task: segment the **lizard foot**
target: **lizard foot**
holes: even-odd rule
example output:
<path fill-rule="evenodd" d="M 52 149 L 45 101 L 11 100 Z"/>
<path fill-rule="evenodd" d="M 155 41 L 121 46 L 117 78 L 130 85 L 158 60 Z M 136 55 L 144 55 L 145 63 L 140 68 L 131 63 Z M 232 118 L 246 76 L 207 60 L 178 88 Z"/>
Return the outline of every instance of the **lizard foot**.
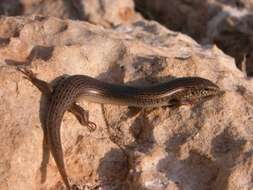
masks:
<path fill-rule="evenodd" d="M 53 90 L 53 88 L 46 82 L 37 78 L 35 73 L 34 73 L 30 70 L 24 67 L 17 67 L 16 70 L 24 74 L 25 75 L 24 78 L 28 80 L 33 84 L 43 93 L 49 95 Z"/>
<path fill-rule="evenodd" d="M 36 74 L 34 73 L 30 70 L 24 67 L 16 67 L 16 71 L 17 70 L 25 75 L 24 78 L 32 82 L 35 78 L 36 80 Z"/>
<path fill-rule="evenodd" d="M 85 110 L 80 106 L 75 103 L 69 108 L 71 109 L 68 109 L 68 111 L 75 115 L 76 119 L 77 118 L 81 125 L 87 126 L 88 130 L 91 132 L 95 131 L 97 126 L 96 125 L 94 122 L 89 121 L 89 112 Z"/>

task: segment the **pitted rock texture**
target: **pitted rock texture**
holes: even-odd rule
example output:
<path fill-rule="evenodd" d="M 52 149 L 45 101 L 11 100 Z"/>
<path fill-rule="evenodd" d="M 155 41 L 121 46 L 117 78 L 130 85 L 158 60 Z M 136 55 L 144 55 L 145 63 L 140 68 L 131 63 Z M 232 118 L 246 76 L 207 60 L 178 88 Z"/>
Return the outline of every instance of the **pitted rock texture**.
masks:
<path fill-rule="evenodd" d="M 86 189 L 91 189 L 97 187 L 101 189 L 162 190 L 176 189 L 199 190 L 213 189 L 222 190 L 249 189 L 253 188 L 251 175 L 253 171 L 252 141 L 253 137 L 253 80 L 246 77 L 241 71 L 237 69 L 232 58 L 226 55 L 216 47 L 201 46 L 189 37 L 180 33 L 171 31 L 155 22 L 141 21 L 127 25 L 121 25 L 113 29 L 107 29 L 84 22 L 60 19 L 49 17 L 0 17 L 0 36 L 2 40 L 0 48 L 0 150 L 1 154 L 0 163 L 0 189 L 14 190 L 27 189 L 35 190 L 62 189 L 63 185 L 60 175 L 43 139 L 42 119 L 46 112 L 46 102 L 38 89 L 25 79 L 22 74 L 14 69 L 19 64 L 27 67 L 37 74 L 38 78 L 50 82 L 62 75 L 86 74 L 104 81 L 130 85 L 148 85 L 170 79 L 174 77 L 191 76 L 199 76 L 209 79 L 226 91 L 224 95 L 201 104 L 190 106 L 182 106 L 176 109 L 160 108 L 139 111 L 124 106 L 100 105 L 82 100 L 78 103 L 90 112 L 90 120 L 97 124 L 97 130 L 91 134 L 86 127 L 80 125 L 74 116 L 69 113 L 65 114 L 62 125 L 61 132 L 65 160 L 67 171 L 72 184 L 76 184 Z"/>

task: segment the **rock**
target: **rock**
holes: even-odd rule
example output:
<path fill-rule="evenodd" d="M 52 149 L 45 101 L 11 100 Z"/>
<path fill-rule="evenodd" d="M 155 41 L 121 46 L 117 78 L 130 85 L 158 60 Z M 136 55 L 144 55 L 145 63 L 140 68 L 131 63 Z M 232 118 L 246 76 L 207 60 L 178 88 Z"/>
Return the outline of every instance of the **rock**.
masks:
<path fill-rule="evenodd" d="M 134 4 L 133 0 L 123 0 L 125 1 L 117 0 L 82 0 L 80 1 L 73 1 L 74 6 L 75 6 L 78 11 L 81 18 L 81 20 L 86 20 L 92 23 L 98 24 L 107 27 L 114 26 L 120 24 L 124 24 L 131 23 L 135 21 L 140 20 L 140 15 L 135 12 L 134 9 Z"/>
<path fill-rule="evenodd" d="M 177 1 L 169 0 L 160 0 L 156 1 L 148 0 L 141 1 L 139 0 L 135 0 L 137 8 L 146 18 L 158 21 L 170 29 L 182 32 L 189 35 L 202 44 L 215 44 L 227 54 L 235 58 L 237 67 L 247 74 L 249 76 L 253 76 L 252 51 L 253 44 L 252 41 L 252 9 L 253 1 L 249 0 L 244 0 L 240 1 L 234 0 L 209 0 L 205 1 L 199 0 L 189 1 L 181 0 Z"/>
<path fill-rule="evenodd" d="M 78 15 L 76 10 L 72 3 L 72 1 L 56 0 L 52 1 L 42 0 L 21 0 L 23 1 L 15 0 L 2 0 L 0 4 L 0 14 L 13 16 L 24 15 L 38 15 L 53 16 L 61 18 L 63 18 L 78 19 Z"/>
<path fill-rule="evenodd" d="M 215 43 L 219 47 L 227 54 L 234 57 L 237 67 L 239 68 L 249 76 L 253 76 L 252 51 L 253 44 L 252 35 L 252 18 L 253 16 L 250 9 L 242 8 L 238 8 L 224 4 L 217 3 L 213 5 L 219 9 L 216 15 L 214 15 L 212 19 L 209 20 L 206 41 L 210 43 Z"/>
<path fill-rule="evenodd" d="M 199 41 L 206 35 L 206 31 L 208 22 L 210 18 L 210 14 L 209 10 L 208 1 L 196 0 L 189 1 L 181 0 L 176 1 L 170 0 L 159 0 L 155 1 L 149 0 L 135 0 L 137 10 L 141 12 L 147 19 L 155 20 L 159 22 L 168 28 L 174 30 L 186 33 L 195 39 Z"/>
<path fill-rule="evenodd" d="M 160 108 L 149 110 L 137 111 L 124 106 L 106 105 L 102 106 L 82 100 L 78 103 L 90 112 L 90 120 L 97 124 L 97 130 L 91 134 L 86 127 L 81 126 L 73 115 L 66 113 L 63 120 L 61 134 L 67 172 L 72 184 L 77 184 L 86 188 L 98 186 L 104 189 L 150 189 L 154 190 L 173 189 L 230 189 L 252 189 L 251 175 L 252 171 L 253 105 L 253 81 L 245 77 L 243 73 L 237 69 L 232 58 L 226 55 L 216 47 L 201 46 L 189 37 L 169 30 L 155 22 L 141 21 L 131 24 L 118 26 L 113 29 L 106 29 L 82 21 L 65 20 L 49 17 L 33 16 L 35 17 L 0 17 L 0 37 L 3 41 L 0 47 L 0 139 L 0 150 L 1 154 L 0 167 L 0 189 L 9 189 L 13 190 L 26 189 L 59 189 L 64 186 L 54 161 L 49 154 L 47 146 L 44 144 L 42 124 L 43 116 L 46 112 L 46 102 L 39 90 L 28 81 L 24 79 L 22 74 L 15 69 L 16 65 L 25 65 L 37 74 L 38 78 L 50 82 L 62 75 L 85 74 L 105 81 L 131 85 L 148 85 L 166 80 L 173 77 L 192 76 L 198 76 L 210 79 L 227 92 L 223 95 L 201 104 L 190 106 L 182 106 L 176 109 Z"/>
<path fill-rule="evenodd" d="M 83 20 L 106 27 L 111 27 L 120 24 L 124 24 L 134 22 L 141 19 L 140 15 L 134 11 L 134 4 L 133 0 L 123 0 L 125 1 L 117 0 L 74 0 L 70 1 L 62 0 L 56 0 L 52 1 L 44 0 L 24 0 L 20 1 L 16 0 L 2 0 L 0 3 L 0 15 L 8 15 L 12 16 L 25 15 L 37 15 L 52 16 L 64 19 Z"/>

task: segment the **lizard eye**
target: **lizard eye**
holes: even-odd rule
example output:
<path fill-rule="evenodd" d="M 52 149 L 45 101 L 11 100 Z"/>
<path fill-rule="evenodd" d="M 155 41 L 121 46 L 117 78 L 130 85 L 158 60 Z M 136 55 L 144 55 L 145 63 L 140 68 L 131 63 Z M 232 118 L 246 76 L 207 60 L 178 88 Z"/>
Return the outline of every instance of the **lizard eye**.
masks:
<path fill-rule="evenodd" d="M 205 95 L 211 94 L 209 93 L 213 91 L 210 91 L 210 89 L 204 89 L 204 91 L 202 93 Z"/>

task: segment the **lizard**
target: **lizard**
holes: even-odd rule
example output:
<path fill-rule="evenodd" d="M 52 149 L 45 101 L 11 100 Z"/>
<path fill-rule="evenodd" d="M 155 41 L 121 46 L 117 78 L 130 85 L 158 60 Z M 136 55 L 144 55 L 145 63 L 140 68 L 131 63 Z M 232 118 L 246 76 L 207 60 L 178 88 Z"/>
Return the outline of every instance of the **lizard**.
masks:
<path fill-rule="evenodd" d="M 59 81 L 53 89 L 50 84 L 37 78 L 35 74 L 30 70 L 26 68 L 17 67 L 17 70 L 23 73 L 28 80 L 33 84 L 42 92 L 50 96 L 48 112 L 46 118 L 47 137 L 49 142 L 50 150 L 54 159 L 60 174 L 67 190 L 71 190 L 71 187 L 65 167 L 63 156 L 63 151 L 61 143 L 60 129 L 63 116 L 66 111 L 73 113 L 82 125 L 86 125 L 90 131 L 95 130 L 96 124 L 89 120 L 88 112 L 76 103 L 79 98 L 82 98 L 88 101 L 103 104 L 113 104 L 127 106 L 144 108 L 146 107 L 177 106 L 191 104 L 208 100 L 216 96 L 225 93 L 218 86 L 209 80 L 199 77 L 184 77 L 178 78 L 165 82 L 144 87 L 129 86 L 104 82 L 85 75 L 75 75 L 69 76 Z"/>

